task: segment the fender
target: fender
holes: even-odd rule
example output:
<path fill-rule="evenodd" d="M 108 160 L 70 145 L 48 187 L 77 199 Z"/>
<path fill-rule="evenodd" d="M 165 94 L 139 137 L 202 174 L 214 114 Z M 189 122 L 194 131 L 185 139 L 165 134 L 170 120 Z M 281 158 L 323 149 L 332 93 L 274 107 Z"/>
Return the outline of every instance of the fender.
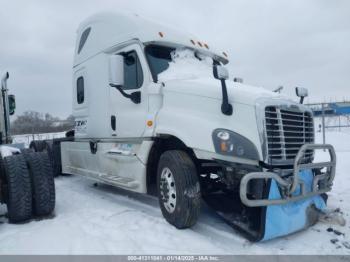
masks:
<path fill-rule="evenodd" d="M 174 136 L 183 141 L 186 146 L 196 151 L 206 152 L 215 154 L 215 150 L 212 137 L 213 131 L 219 128 L 225 128 L 237 133 L 242 134 L 255 145 L 261 145 L 258 129 L 257 131 L 255 109 L 253 106 L 237 103 L 233 104 L 239 114 L 234 114 L 230 116 L 222 114 L 220 110 L 221 106 L 220 100 L 204 97 L 190 95 L 177 92 L 168 91 L 164 88 L 163 106 L 159 111 L 156 117 L 156 123 L 154 133 L 155 137 L 164 134 L 168 134 Z M 257 146 L 260 158 L 262 153 L 261 147 Z M 197 157 L 199 157 L 196 152 Z"/>
<path fill-rule="evenodd" d="M 193 115 L 185 115 L 181 112 L 167 112 L 167 110 L 162 110 L 158 117 L 157 125 L 155 131 L 156 136 L 164 134 L 171 135 L 176 137 L 182 141 L 188 147 L 194 149 L 199 149 L 212 152 L 216 152 L 215 151 L 211 136 L 213 123 L 210 123 L 210 121 L 204 119 Z M 192 123 L 196 123 L 195 125 Z"/>

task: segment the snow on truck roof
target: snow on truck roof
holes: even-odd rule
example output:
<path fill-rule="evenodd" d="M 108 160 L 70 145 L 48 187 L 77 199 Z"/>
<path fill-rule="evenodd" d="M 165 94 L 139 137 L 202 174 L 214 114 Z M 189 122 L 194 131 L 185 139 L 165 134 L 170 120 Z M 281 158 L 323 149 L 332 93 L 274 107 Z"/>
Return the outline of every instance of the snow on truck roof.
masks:
<path fill-rule="evenodd" d="M 144 43 L 157 43 L 161 45 L 180 46 L 184 46 L 198 51 L 204 53 L 225 64 L 228 63 L 227 53 L 217 51 L 207 44 L 193 35 L 177 30 L 154 21 L 143 18 L 135 14 L 115 13 L 99 13 L 88 18 L 80 24 L 77 32 L 78 38 L 76 45 L 74 66 L 99 53 L 119 44 L 132 40 L 138 40 Z"/>

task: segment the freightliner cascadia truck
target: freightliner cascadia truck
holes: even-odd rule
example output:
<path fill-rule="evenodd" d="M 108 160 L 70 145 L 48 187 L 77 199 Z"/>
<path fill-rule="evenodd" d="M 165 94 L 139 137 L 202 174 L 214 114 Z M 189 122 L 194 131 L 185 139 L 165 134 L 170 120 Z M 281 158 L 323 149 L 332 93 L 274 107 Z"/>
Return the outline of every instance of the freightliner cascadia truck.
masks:
<path fill-rule="evenodd" d="M 61 151 L 53 161 L 63 173 L 84 176 L 114 186 L 136 192 L 158 196 L 162 216 L 172 225 L 179 229 L 191 228 L 198 219 L 203 201 L 215 210 L 222 218 L 252 241 L 266 240 L 296 232 L 316 223 L 319 216 L 326 208 L 327 192 L 331 190 L 335 174 L 336 158 L 332 145 L 316 145 L 312 111 L 301 103 L 308 90 L 297 88 L 300 104 L 280 94 L 230 80 L 226 66 L 229 62 L 228 56 L 194 36 L 136 15 L 129 15 L 118 13 L 101 13 L 93 16 L 84 21 L 78 29 L 73 68 L 73 114 L 75 118 L 75 129 L 67 134 L 67 138 L 53 141 Z M 326 150 L 329 154 L 329 161 L 319 163 L 314 160 L 316 150 Z"/>

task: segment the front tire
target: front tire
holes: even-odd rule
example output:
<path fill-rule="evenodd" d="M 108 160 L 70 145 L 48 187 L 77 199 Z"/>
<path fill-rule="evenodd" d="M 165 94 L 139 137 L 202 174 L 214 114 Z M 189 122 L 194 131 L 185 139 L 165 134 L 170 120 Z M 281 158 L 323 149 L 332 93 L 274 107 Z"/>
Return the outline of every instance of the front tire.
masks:
<path fill-rule="evenodd" d="M 157 179 L 158 197 L 161 210 L 164 217 L 169 223 L 180 229 L 189 228 L 195 224 L 199 216 L 201 199 L 200 188 L 196 167 L 192 160 L 186 152 L 177 150 L 171 150 L 163 153 L 160 158 L 158 166 Z"/>

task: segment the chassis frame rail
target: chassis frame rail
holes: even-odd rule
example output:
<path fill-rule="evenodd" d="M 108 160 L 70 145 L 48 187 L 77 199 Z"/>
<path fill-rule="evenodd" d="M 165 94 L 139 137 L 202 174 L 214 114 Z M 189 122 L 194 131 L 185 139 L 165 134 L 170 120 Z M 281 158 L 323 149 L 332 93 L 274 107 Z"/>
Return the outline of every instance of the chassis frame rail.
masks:
<path fill-rule="evenodd" d="M 273 172 L 255 172 L 249 173 L 242 178 L 240 185 L 240 196 L 242 203 L 249 207 L 253 207 L 275 205 L 285 204 L 289 202 L 293 202 L 331 191 L 335 175 L 336 163 L 336 154 L 333 146 L 328 144 L 305 144 L 299 150 L 294 162 L 293 171 L 292 175 L 287 177 L 283 178 L 278 174 Z M 282 199 L 249 199 L 247 193 L 248 185 L 251 180 L 256 180 L 259 179 L 271 179 L 275 180 L 280 189 Z M 327 150 L 330 156 L 330 161 L 326 162 L 301 164 L 301 160 L 304 154 L 308 150 L 315 150 L 320 149 Z M 315 175 L 313 179 L 311 191 L 307 192 L 304 182 L 299 177 L 299 171 L 307 169 L 322 169 L 326 167 L 326 171 L 320 174 Z M 299 187 L 300 184 L 300 190 L 299 194 L 294 194 Z"/>

